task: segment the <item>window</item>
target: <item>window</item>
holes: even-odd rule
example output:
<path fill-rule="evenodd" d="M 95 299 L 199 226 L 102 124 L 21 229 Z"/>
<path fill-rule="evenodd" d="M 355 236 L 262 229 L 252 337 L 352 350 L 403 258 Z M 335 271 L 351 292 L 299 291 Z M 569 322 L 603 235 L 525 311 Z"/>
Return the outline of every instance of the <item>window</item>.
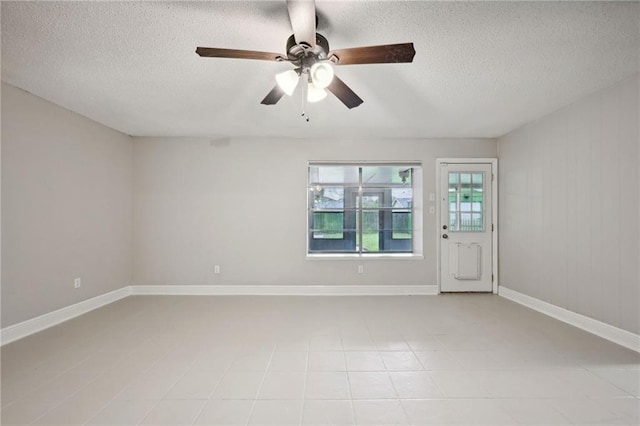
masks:
<path fill-rule="evenodd" d="M 449 172 L 449 183 L 448 187 L 449 203 L 449 232 L 484 232 L 485 228 L 484 226 L 483 207 L 484 198 L 483 189 L 484 173 Z"/>
<path fill-rule="evenodd" d="M 336 253 L 355 254 L 414 253 L 414 185 L 416 173 L 421 170 L 419 163 L 379 164 L 313 164 L 308 165 L 308 253 Z"/>

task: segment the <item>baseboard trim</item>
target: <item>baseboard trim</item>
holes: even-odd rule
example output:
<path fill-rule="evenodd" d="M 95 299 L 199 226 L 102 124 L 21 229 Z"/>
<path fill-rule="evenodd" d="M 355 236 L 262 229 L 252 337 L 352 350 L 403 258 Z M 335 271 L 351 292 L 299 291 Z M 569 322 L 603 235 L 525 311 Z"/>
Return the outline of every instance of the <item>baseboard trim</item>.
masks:
<path fill-rule="evenodd" d="M 7 327 L 0 330 L 0 346 L 7 344 L 51 327 L 101 307 L 127 297 L 131 294 L 131 286 L 127 286 L 122 288 L 69 306 Z"/>
<path fill-rule="evenodd" d="M 344 286 L 332 285 L 211 285 L 131 285 L 75 304 L 5 328 L 0 329 L 0 346 L 10 343 L 124 298 L 133 295 L 244 295 L 269 296 L 387 296 L 410 295 L 438 295 L 437 285 L 348 285 Z M 579 328 L 640 353 L 640 335 L 635 334 L 529 296 L 500 285 L 498 294 L 505 298 Z"/>
<path fill-rule="evenodd" d="M 299 285 L 288 286 L 284 285 L 131 285 L 75 304 L 5 328 L 0 329 L 0 346 L 7 344 L 56 325 L 101 307 L 132 295 L 245 295 L 268 296 L 389 296 L 412 295 L 438 295 L 438 287 L 434 285 L 360 285 L 334 286 L 313 285 L 309 286 Z"/>
<path fill-rule="evenodd" d="M 588 317 L 565 309 L 521 293 L 500 285 L 498 293 L 500 296 L 564 322 L 606 339 L 632 350 L 640 353 L 640 335 L 632 333 Z"/>
<path fill-rule="evenodd" d="M 386 296 L 411 295 L 437 295 L 439 288 L 435 285 L 307 285 L 132 285 L 132 295 L 246 295 L 269 296 Z"/>

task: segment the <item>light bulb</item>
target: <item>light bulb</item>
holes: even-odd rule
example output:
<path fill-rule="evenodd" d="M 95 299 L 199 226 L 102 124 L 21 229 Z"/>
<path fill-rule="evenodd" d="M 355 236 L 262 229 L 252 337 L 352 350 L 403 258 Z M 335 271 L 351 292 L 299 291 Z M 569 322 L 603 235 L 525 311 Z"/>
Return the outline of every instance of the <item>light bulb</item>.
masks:
<path fill-rule="evenodd" d="M 307 97 L 307 101 L 311 103 L 317 102 L 323 99 L 327 96 L 327 92 L 322 88 L 320 88 L 314 85 L 314 83 L 310 82 L 308 84 Z"/>
<path fill-rule="evenodd" d="M 276 80 L 278 85 L 287 95 L 291 96 L 298 83 L 299 79 L 298 73 L 294 70 L 289 70 L 284 72 L 283 72 L 276 75 Z"/>
<path fill-rule="evenodd" d="M 324 89 L 330 84 L 332 80 L 334 75 L 334 71 L 332 66 L 327 62 L 316 62 L 310 69 L 310 75 L 313 82 L 318 88 Z"/>

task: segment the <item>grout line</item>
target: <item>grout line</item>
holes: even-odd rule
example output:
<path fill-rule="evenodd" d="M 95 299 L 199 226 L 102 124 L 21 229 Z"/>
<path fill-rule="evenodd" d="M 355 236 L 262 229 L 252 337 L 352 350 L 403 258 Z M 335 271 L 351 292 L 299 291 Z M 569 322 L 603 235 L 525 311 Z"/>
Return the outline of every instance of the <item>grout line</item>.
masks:
<path fill-rule="evenodd" d="M 277 345 L 274 343 L 269 360 L 266 366 L 265 371 L 263 375 L 252 403 L 252 406 L 246 423 L 250 423 L 253 415 L 256 404 L 259 399 L 259 396 L 263 385 L 267 375 L 275 353 Z"/>
<path fill-rule="evenodd" d="M 306 360 L 304 378 L 302 395 L 301 402 L 302 408 L 301 406 L 301 411 L 299 420 L 299 424 L 303 423 L 306 398 L 306 392 L 308 379 L 309 369 L 309 359 L 310 355 L 309 340 L 307 337 L 307 343 Z"/>
<path fill-rule="evenodd" d="M 434 379 L 432 375 L 420 358 L 416 353 L 416 352 L 412 345 L 407 342 L 407 343 L 411 350 L 411 352 L 416 358 L 418 362 L 423 369 L 423 370 L 427 375 L 444 398 L 445 395 L 444 391 L 441 387 Z M 432 336 L 439 342 L 444 345 L 437 337 L 437 335 L 433 334 L 427 334 L 428 336 Z M 431 349 L 429 350 L 421 350 L 424 351 L 438 351 L 438 349 Z M 403 333 L 403 337 L 406 342 L 406 338 Z M 404 405 L 403 405 L 401 401 L 401 404 L 404 410 Z M 405 414 L 407 414 L 406 411 L 405 409 Z"/>
<path fill-rule="evenodd" d="M 193 424 L 197 423 L 198 420 L 207 406 L 213 395 L 227 373 L 231 368 L 232 363 L 229 364 L 220 377 L 215 385 L 210 392 L 205 402 L 194 419 Z M 198 359 L 200 355 L 206 351 L 203 347 L 198 354 L 191 365 L 192 367 Z"/>
<path fill-rule="evenodd" d="M 355 415 L 355 411 L 351 389 L 351 383 L 349 375 L 349 370 L 346 359 L 343 336 L 341 331 L 340 336 L 340 343 L 342 348 L 341 352 L 344 360 L 345 370 L 345 374 L 347 381 L 349 393 L 349 404 L 350 402 L 352 417 L 353 415 L 354 424 L 358 424 Z M 368 334 L 368 328 L 367 331 Z"/>
<path fill-rule="evenodd" d="M 196 361 L 194 360 L 181 376 L 177 379 L 157 401 L 151 407 L 141 419 L 138 424 L 142 423 L 149 415 L 160 403 L 164 398 L 173 388 L 181 379 L 186 373 L 191 366 Z M 156 365 L 160 363 L 160 360 L 170 352 L 173 348 L 178 346 L 177 342 L 172 348 L 167 350 L 148 368 L 144 372 L 138 376 L 138 379 Z M 122 391 L 112 398 L 111 402 L 117 399 L 117 397 L 125 391 L 133 381 L 127 385 Z"/>
<path fill-rule="evenodd" d="M 138 379 L 142 377 L 149 370 L 159 363 L 163 356 L 165 356 L 171 349 L 162 352 L 164 353 L 159 357 L 146 368 L 126 383 L 120 391 L 115 393 L 113 397 L 107 401 L 103 407 L 95 414 L 86 421 L 88 422 L 100 414 L 107 406 L 113 402 Z M 163 396 L 147 411 L 141 421 L 148 416 L 150 412 L 154 409 L 163 398 Z M 187 369 L 182 376 L 176 380 L 176 382 L 167 390 L 167 394 L 186 373 Z M 139 348 L 145 343 L 151 341 L 154 337 L 149 337 L 141 344 L 136 347 Z M 85 388 L 107 374 L 107 371 L 104 374 L 81 389 L 81 390 Z M 130 354 L 137 350 L 132 350 L 127 353 Z M 177 344 L 173 345 L 177 347 Z M 124 358 L 126 358 L 126 354 Z"/>
<path fill-rule="evenodd" d="M 399 404 L 403 412 L 406 421 L 409 422 L 409 417 L 406 411 L 404 406 L 401 401 L 396 387 L 394 382 L 390 374 L 390 372 L 382 355 L 381 358 L 386 370 L 387 376 L 392 386 L 393 390 L 395 394 L 395 399 Z M 414 352 L 412 346 L 408 343 L 406 338 L 404 334 L 400 333 L 404 342 L 409 349 L 408 353 L 409 352 L 414 356 L 420 366 L 424 369 L 424 367 Z"/>
<path fill-rule="evenodd" d="M 48 414 L 61 406 L 81 391 L 98 380 L 106 374 L 104 371 L 93 380 L 91 380 L 86 384 L 59 401 L 55 402 L 55 405 L 49 409 L 44 411 L 45 412 L 31 422 L 34 423 Z M 78 361 L 70 367 L 64 370 L 62 370 L 50 380 L 43 383 L 33 389 L 32 392 L 36 392 L 60 378 L 74 369 L 93 356 L 99 353 L 103 349 L 98 349 L 98 350 L 82 358 L 82 360 Z M 17 398 L 16 400 L 9 403 L 7 407 L 13 404 L 22 398 Z M 109 400 L 97 413 L 101 412 L 111 400 Z"/>
<path fill-rule="evenodd" d="M 229 362 L 229 363 L 218 381 L 211 391 L 208 396 L 207 401 L 210 401 L 218 388 L 224 379 L 231 370 L 233 365 L 233 362 Z M 204 410 L 204 406 L 198 415 L 198 416 L 195 421 L 198 419 Z M 231 352 L 235 353 L 235 350 Z M 204 348 L 202 351 L 205 352 Z"/>

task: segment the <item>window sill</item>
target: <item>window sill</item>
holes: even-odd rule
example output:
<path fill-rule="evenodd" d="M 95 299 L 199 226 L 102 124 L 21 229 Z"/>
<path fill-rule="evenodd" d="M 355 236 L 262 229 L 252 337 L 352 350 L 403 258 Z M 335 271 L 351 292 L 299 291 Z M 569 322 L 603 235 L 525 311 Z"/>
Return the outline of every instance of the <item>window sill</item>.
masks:
<path fill-rule="evenodd" d="M 407 253 L 395 253 L 365 254 L 361 255 L 356 253 L 346 253 L 342 254 L 338 253 L 314 253 L 306 255 L 306 260 L 356 260 L 360 261 L 367 260 L 423 260 L 424 258 L 423 254 Z"/>

